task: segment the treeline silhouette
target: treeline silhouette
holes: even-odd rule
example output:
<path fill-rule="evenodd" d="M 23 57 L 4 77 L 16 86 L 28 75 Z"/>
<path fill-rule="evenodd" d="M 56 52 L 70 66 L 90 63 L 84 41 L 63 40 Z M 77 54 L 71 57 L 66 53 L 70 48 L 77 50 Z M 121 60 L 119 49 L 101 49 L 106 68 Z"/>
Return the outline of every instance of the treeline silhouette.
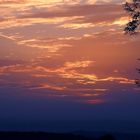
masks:
<path fill-rule="evenodd" d="M 101 138 L 86 137 L 78 135 L 71 134 L 67 133 L 53 133 L 37 132 L 0 132 L 0 140 L 117 140 L 111 135 L 106 135 L 99 137 Z"/>
<path fill-rule="evenodd" d="M 140 86 L 140 78 L 136 78 L 138 79 L 135 79 L 135 83 L 139 88 Z M 140 75 L 140 68 L 135 69 L 137 70 Z M 138 59 L 139 60 L 140 62 L 140 59 Z"/>

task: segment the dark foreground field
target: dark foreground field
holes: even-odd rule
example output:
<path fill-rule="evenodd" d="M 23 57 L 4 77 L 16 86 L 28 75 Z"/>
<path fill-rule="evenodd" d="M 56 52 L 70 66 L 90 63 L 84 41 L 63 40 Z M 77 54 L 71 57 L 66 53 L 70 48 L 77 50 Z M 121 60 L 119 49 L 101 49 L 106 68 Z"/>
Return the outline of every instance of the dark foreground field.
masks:
<path fill-rule="evenodd" d="M 108 135 L 102 136 L 98 138 L 91 137 L 79 135 L 73 134 L 63 133 L 65 134 L 61 133 L 51 133 L 35 132 L 0 132 L 0 140 L 116 140 L 110 135 Z"/>
<path fill-rule="evenodd" d="M 80 132 L 66 133 L 55 133 L 39 132 L 0 132 L 0 140 L 140 140 L 140 134 L 138 133 L 113 133 L 109 134 L 102 132 L 92 132 L 78 131 Z"/>

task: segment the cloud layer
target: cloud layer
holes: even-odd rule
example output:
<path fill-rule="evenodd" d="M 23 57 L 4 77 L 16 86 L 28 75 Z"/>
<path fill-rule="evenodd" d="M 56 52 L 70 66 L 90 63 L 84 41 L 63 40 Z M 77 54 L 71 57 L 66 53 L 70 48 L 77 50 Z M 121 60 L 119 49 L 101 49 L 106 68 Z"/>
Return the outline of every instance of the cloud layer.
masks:
<path fill-rule="evenodd" d="M 75 0 L 68 0 L 64 1 L 58 0 L 51 1 L 41 0 L 36 1 L 30 0 L 25 0 L 21 1 L 15 0 L 0 0 L 0 12 L 4 13 L 0 17 L 0 87 L 11 87 L 27 89 L 29 93 L 39 93 L 40 96 L 44 96 L 48 98 L 55 98 L 70 100 L 76 102 L 81 102 L 84 104 L 102 104 L 121 100 L 121 94 L 127 94 L 128 90 L 132 96 L 139 91 L 134 88 L 134 80 L 137 75 L 135 68 L 137 64 L 136 60 L 139 56 L 139 35 L 134 37 L 124 36 L 123 31 L 125 23 L 129 20 L 121 5 L 121 1 L 111 2 L 113 1 Z M 116 98 L 117 93 L 119 97 Z"/>

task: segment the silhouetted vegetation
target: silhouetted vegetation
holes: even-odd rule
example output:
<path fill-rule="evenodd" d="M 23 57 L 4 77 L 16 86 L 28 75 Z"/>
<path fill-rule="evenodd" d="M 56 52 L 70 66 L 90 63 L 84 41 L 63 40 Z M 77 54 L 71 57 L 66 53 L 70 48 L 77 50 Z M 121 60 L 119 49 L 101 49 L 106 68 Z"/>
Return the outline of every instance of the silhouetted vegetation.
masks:
<path fill-rule="evenodd" d="M 135 83 L 139 88 L 140 86 L 140 79 L 136 79 L 135 82 Z M 137 70 L 140 75 L 140 69 L 138 68 Z M 140 60 L 139 58 L 138 60 Z"/>
<path fill-rule="evenodd" d="M 35 132 L 0 132 L 0 140 L 94 140 L 96 139 L 88 138 L 84 138 L 86 137 L 71 134 L 51 133 Z"/>
<path fill-rule="evenodd" d="M 86 137 L 78 135 L 71 134 L 61 133 L 53 133 L 37 132 L 0 132 L 0 140 L 116 140 L 113 136 L 109 135 L 107 135 L 103 136 L 98 139 L 99 138 L 87 137 Z"/>
<path fill-rule="evenodd" d="M 130 2 L 126 2 L 124 5 L 125 12 L 126 10 L 129 14 L 131 18 L 127 25 L 126 24 L 125 30 L 124 28 L 125 33 L 129 33 L 130 35 L 136 33 L 136 30 L 140 24 L 140 0 L 133 0 Z"/>
<path fill-rule="evenodd" d="M 99 140 L 116 140 L 115 137 L 111 136 L 113 135 L 108 134 L 107 135 L 101 136 Z"/>
<path fill-rule="evenodd" d="M 128 34 L 132 35 L 136 33 L 136 30 L 140 24 L 140 0 L 132 0 L 131 2 L 127 2 L 124 4 L 124 8 L 126 12 L 127 11 L 131 17 L 130 21 L 129 21 L 124 30 L 126 34 Z M 139 88 L 140 86 L 140 79 L 135 79 L 135 83 Z M 137 69 L 138 73 L 140 73 L 140 69 Z"/>

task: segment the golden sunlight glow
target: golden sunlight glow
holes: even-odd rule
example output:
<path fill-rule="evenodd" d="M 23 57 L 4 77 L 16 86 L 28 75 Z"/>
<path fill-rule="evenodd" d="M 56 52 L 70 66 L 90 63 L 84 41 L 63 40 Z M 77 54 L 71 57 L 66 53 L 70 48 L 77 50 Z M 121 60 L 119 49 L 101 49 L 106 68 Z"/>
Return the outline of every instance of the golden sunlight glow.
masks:
<path fill-rule="evenodd" d="M 120 19 L 113 22 L 113 24 L 120 25 L 120 26 L 123 25 L 127 24 L 129 20 L 129 17 L 121 17 Z"/>

